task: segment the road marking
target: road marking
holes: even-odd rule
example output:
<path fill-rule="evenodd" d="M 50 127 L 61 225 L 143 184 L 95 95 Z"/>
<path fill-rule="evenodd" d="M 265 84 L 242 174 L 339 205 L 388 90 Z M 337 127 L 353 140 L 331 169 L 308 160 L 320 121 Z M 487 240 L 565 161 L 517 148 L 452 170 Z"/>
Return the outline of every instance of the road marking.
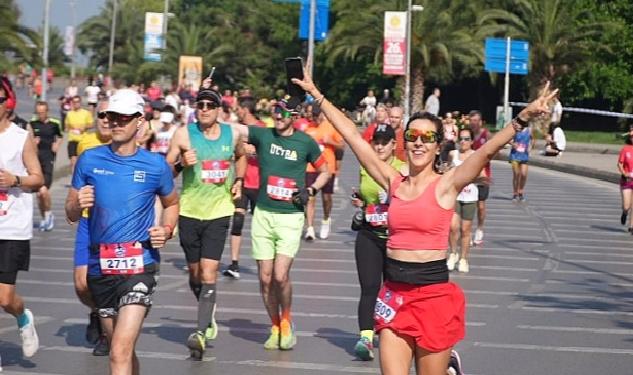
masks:
<path fill-rule="evenodd" d="M 631 254 L 631 250 L 628 250 L 629 254 L 624 254 L 609 252 L 597 252 L 575 251 L 565 251 L 564 253 L 567 255 L 577 255 L 598 256 L 604 258 L 614 257 L 621 258 L 633 258 L 633 254 Z"/>
<path fill-rule="evenodd" d="M 495 276 L 480 276 L 468 275 L 459 274 L 451 276 L 458 280 L 475 280 L 496 281 L 519 282 L 530 282 L 530 279 L 520 278 L 503 277 Z"/>
<path fill-rule="evenodd" d="M 472 342 L 473 346 L 479 347 L 499 349 L 529 350 L 542 351 L 569 352 L 599 354 L 616 354 L 633 355 L 633 350 L 629 349 L 595 347 L 573 347 L 553 346 L 539 345 L 517 344 L 486 342 L 478 342 Z"/>
<path fill-rule="evenodd" d="M 633 274 L 625 273 L 620 273 L 604 271 L 588 271 L 566 270 L 554 270 L 553 273 L 567 274 L 590 275 L 601 275 L 614 277 L 627 278 L 633 278 Z"/>
<path fill-rule="evenodd" d="M 52 321 L 57 320 L 53 317 L 47 316 L 35 316 L 35 321 L 36 325 L 44 324 Z M 0 328 L 0 334 L 3 334 L 9 332 L 17 331 L 18 329 L 17 325 L 13 325 L 9 327 Z"/>
<path fill-rule="evenodd" d="M 600 328 L 575 327 L 555 326 L 524 325 L 518 325 L 517 328 L 521 329 L 545 331 L 572 332 L 576 332 L 596 334 L 617 335 L 622 335 L 633 336 L 633 329 Z"/>
<path fill-rule="evenodd" d="M 259 367 L 268 367 L 289 369 L 321 371 L 325 373 L 361 373 L 380 374 L 380 369 L 375 368 L 352 366 L 345 366 L 317 363 L 295 362 L 272 361 L 256 360 L 244 360 L 242 361 L 218 361 L 218 363 L 223 363 L 237 365 L 245 365 Z"/>
<path fill-rule="evenodd" d="M 183 354 L 172 353 L 162 352 L 140 351 L 136 351 L 136 355 L 141 358 L 154 359 L 162 359 L 175 360 L 186 361 L 190 360 L 189 355 Z M 81 353 L 92 353 L 93 349 L 91 348 L 71 346 L 41 346 L 39 350 L 48 351 L 55 351 Z M 202 361 L 207 362 L 212 362 L 217 359 L 214 357 L 203 357 Z"/>
<path fill-rule="evenodd" d="M 629 316 L 633 316 L 633 312 L 615 311 L 606 311 L 591 309 L 577 309 L 555 308 L 548 307 L 528 306 L 521 306 L 520 309 L 524 310 L 546 312 L 559 312 L 579 314 L 601 315 L 616 316 L 620 315 Z"/>
<path fill-rule="evenodd" d="M 573 259 L 565 259 L 565 260 L 573 263 L 588 264 L 603 264 L 620 265 L 633 266 L 633 262 L 619 261 L 611 261 L 597 260 L 593 260 L 577 259 L 571 258 Z M 628 256 L 633 257 L 633 254 Z"/>

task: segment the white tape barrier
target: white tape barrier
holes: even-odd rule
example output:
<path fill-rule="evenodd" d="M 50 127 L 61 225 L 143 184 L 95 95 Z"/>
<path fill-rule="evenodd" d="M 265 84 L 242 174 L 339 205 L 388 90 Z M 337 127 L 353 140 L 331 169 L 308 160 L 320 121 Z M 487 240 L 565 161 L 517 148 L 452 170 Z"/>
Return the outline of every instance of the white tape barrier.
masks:
<path fill-rule="evenodd" d="M 574 112 L 592 114 L 600 115 L 604 116 L 622 118 L 626 118 L 633 119 L 633 114 L 607 111 L 591 109 L 571 107 L 563 107 L 563 112 Z M 521 107 L 525 107 L 529 104 L 525 102 L 509 102 L 510 106 Z"/>

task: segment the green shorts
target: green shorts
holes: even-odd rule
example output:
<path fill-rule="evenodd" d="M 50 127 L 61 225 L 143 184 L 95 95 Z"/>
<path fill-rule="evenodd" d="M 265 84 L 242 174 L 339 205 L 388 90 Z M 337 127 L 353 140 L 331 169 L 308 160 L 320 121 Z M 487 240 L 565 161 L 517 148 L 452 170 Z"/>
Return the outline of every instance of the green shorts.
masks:
<path fill-rule="evenodd" d="M 251 230 L 252 246 L 252 252 L 254 260 L 272 260 L 279 254 L 294 258 L 299 249 L 301 241 L 301 236 L 304 224 L 304 212 L 290 213 L 280 213 L 267 211 L 257 207 L 256 208 L 252 218 Z"/>
<path fill-rule="evenodd" d="M 472 221 L 474 219 L 475 213 L 477 209 L 477 202 L 466 202 L 456 201 L 455 212 L 462 220 L 468 220 Z"/>

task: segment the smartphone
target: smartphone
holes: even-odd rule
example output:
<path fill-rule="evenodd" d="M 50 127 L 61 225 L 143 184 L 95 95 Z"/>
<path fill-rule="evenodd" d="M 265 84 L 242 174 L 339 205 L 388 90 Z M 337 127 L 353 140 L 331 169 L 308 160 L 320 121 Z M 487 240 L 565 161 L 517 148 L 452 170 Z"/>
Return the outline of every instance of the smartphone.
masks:
<path fill-rule="evenodd" d="M 213 76 L 216 68 L 215 67 L 214 65 L 211 69 L 211 70 L 208 76 L 209 79 L 212 79 Z"/>
<path fill-rule="evenodd" d="M 301 57 L 292 57 L 285 59 L 285 67 L 287 79 L 287 91 L 291 98 L 291 103 L 296 104 L 292 107 L 294 107 L 304 101 L 306 93 L 301 87 L 293 83 L 292 83 L 291 79 L 294 78 L 303 79 L 303 62 Z"/>

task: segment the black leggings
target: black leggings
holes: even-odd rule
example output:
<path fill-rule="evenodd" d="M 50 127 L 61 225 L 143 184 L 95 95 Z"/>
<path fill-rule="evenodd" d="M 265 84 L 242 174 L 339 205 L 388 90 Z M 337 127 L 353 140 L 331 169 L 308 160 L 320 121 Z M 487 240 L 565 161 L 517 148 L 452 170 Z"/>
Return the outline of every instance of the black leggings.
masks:
<path fill-rule="evenodd" d="M 360 330 L 371 330 L 374 326 L 374 312 L 375 304 L 383 279 L 383 274 L 386 256 L 386 239 L 381 239 L 372 232 L 366 229 L 362 229 L 357 232 L 357 236 L 355 244 L 355 254 L 357 270 L 361 289 L 361 294 L 358 306 L 358 318 Z"/>

